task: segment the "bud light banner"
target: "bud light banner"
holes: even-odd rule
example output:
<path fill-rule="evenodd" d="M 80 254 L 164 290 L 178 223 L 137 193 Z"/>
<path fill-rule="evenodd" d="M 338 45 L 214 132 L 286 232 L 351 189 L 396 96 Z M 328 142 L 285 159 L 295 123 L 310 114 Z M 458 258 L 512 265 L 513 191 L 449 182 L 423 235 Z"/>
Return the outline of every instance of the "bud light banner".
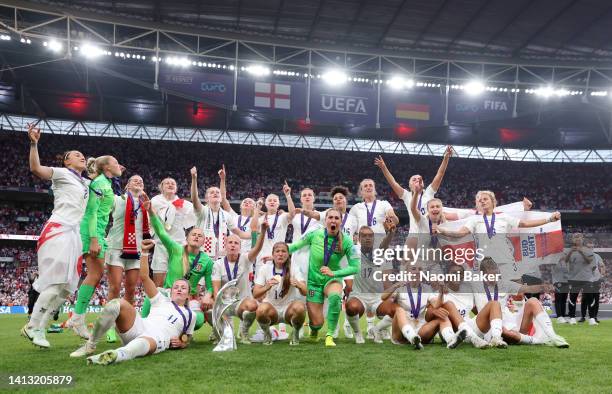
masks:
<path fill-rule="evenodd" d="M 224 74 L 206 73 L 170 68 L 160 65 L 159 83 L 160 87 L 175 92 L 184 94 L 209 103 L 231 108 L 233 104 L 233 76 Z"/>
<path fill-rule="evenodd" d="M 306 83 L 303 81 L 299 82 L 293 81 L 276 81 L 263 78 L 259 79 L 255 78 L 244 78 L 240 77 L 238 81 L 237 104 L 239 109 L 248 109 L 258 111 L 268 112 L 279 118 L 305 118 L 306 114 Z"/>
<path fill-rule="evenodd" d="M 311 85 L 310 106 L 310 118 L 315 122 L 325 124 L 335 124 L 349 126 L 369 126 L 374 127 L 376 123 L 377 99 L 377 90 L 373 88 L 342 86 L 331 86 L 313 81 Z"/>
<path fill-rule="evenodd" d="M 510 97 L 503 95 L 496 96 L 494 95 L 488 96 L 470 97 L 464 94 L 451 94 L 449 98 L 449 110 L 448 117 L 450 122 L 470 122 L 492 120 L 508 119 L 512 117 L 513 102 Z"/>
<path fill-rule="evenodd" d="M 380 122 L 382 127 L 391 127 L 400 124 L 408 124 L 416 127 L 439 126 L 443 124 L 443 103 L 444 97 L 437 92 L 433 93 L 418 93 L 407 90 L 399 91 L 387 88 L 383 88 L 381 92 Z"/>

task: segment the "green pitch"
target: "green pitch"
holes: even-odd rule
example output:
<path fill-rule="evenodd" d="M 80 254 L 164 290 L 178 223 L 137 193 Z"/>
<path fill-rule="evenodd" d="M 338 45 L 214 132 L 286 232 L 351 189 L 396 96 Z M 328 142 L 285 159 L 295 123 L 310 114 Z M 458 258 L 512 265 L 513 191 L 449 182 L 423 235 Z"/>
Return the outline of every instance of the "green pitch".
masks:
<path fill-rule="evenodd" d="M 605 321 L 596 328 L 583 323 L 576 326 L 556 325 L 556 331 L 570 342 L 570 349 L 558 349 L 545 346 L 513 346 L 506 350 L 495 349 L 479 350 L 464 344 L 451 352 L 438 342 L 417 353 L 408 346 L 395 346 L 387 341 L 381 346 L 368 341 L 363 345 L 355 345 L 352 340 L 338 338 L 336 348 L 326 349 L 321 342 L 314 344 L 303 342 L 299 347 L 289 347 L 287 341 L 268 346 L 258 344 L 240 345 L 237 352 L 214 353 L 207 339 L 210 331 L 206 328 L 196 333 L 195 342 L 186 350 L 172 351 L 111 366 L 87 366 L 84 359 L 70 359 L 67 355 L 82 343 L 72 332 L 46 335 L 53 347 L 46 350 L 36 348 L 18 334 L 25 321 L 25 315 L 0 315 L 0 374 L 2 378 L 0 391 L 7 390 L 7 374 L 39 374 L 74 375 L 75 382 L 69 391 L 114 393 L 157 392 L 364 392 L 388 393 L 393 392 L 485 392 L 489 393 L 516 392 L 525 393 L 548 392 L 604 392 L 611 388 L 610 368 L 612 357 L 612 321 Z M 97 348 L 101 351 L 120 345 L 103 343 Z M 58 390 L 47 387 L 36 389 L 40 392 Z M 31 387 L 23 390 L 37 390 Z"/>

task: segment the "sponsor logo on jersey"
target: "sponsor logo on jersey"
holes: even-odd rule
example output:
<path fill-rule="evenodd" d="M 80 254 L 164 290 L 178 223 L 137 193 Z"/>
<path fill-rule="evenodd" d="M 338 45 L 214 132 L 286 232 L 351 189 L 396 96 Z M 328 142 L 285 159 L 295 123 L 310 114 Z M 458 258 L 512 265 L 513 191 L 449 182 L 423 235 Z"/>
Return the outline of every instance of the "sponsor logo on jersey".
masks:
<path fill-rule="evenodd" d="M 358 115 L 367 115 L 367 107 L 366 105 L 368 98 L 364 97 L 345 96 L 326 94 L 321 94 L 321 112 L 344 113 Z"/>

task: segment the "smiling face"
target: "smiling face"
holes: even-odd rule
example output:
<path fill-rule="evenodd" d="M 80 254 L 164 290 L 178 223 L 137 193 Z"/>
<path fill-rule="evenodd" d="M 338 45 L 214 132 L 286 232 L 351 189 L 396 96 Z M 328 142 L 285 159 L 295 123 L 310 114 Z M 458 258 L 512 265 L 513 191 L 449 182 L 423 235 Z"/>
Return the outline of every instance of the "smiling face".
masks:
<path fill-rule="evenodd" d="M 427 204 L 427 208 L 428 214 L 430 219 L 437 222 L 441 217 L 443 209 L 443 205 L 440 199 L 431 199 Z"/>
<path fill-rule="evenodd" d="M 173 196 L 176 194 L 177 190 L 177 186 L 176 181 L 172 178 L 164 178 L 160 184 L 160 192 L 165 195 L 168 195 Z"/>
<path fill-rule="evenodd" d="M 268 213 L 273 214 L 278 210 L 280 204 L 278 195 L 273 194 L 269 194 L 271 195 L 268 195 L 265 201 L 265 205 L 268 211 Z"/>
<path fill-rule="evenodd" d="M 199 249 L 203 244 L 204 242 L 204 237 L 202 229 L 193 227 L 187 236 L 187 245 L 190 247 Z"/>
<path fill-rule="evenodd" d="M 409 187 L 410 191 L 414 191 L 419 185 L 421 189 L 424 189 L 424 181 L 422 177 L 422 176 L 417 174 L 412 176 L 411 177 L 409 181 Z"/>
<path fill-rule="evenodd" d="M 360 194 L 363 199 L 368 199 L 372 200 L 376 198 L 376 193 L 375 184 L 373 180 L 369 179 L 365 179 L 361 181 L 359 191 L 360 189 Z"/>
<path fill-rule="evenodd" d="M 65 153 L 63 162 L 65 167 L 73 169 L 79 173 L 82 173 L 87 168 L 86 160 L 85 156 L 80 152 L 75 150 L 71 151 Z"/>
<path fill-rule="evenodd" d="M 216 205 L 220 204 L 222 198 L 221 197 L 221 192 L 219 188 L 217 187 L 209 187 L 206 192 L 206 202 L 210 204 Z"/>
<path fill-rule="evenodd" d="M 128 191 L 134 195 L 138 195 L 143 192 L 144 188 L 144 183 L 142 178 L 138 175 L 133 175 L 128 181 L 127 185 L 126 186 Z"/>
<path fill-rule="evenodd" d="M 325 221 L 326 227 L 328 234 L 333 235 L 337 235 L 340 229 L 341 223 L 341 213 L 337 210 L 332 208 L 328 210 L 326 214 Z"/>
<path fill-rule="evenodd" d="M 175 281 L 172 286 L 171 291 L 171 298 L 176 304 L 181 305 L 185 305 L 189 295 L 189 282 L 182 278 Z"/>
<path fill-rule="evenodd" d="M 281 242 L 277 243 L 273 246 L 272 256 L 274 263 L 278 266 L 279 266 L 287 262 L 289 255 L 288 247 L 285 243 Z"/>

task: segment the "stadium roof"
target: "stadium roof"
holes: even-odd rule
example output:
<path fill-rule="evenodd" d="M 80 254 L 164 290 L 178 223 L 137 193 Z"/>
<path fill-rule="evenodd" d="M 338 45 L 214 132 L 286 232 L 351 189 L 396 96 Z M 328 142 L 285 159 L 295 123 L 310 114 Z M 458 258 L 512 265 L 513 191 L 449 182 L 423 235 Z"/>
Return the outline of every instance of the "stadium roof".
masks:
<path fill-rule="evenodd" d="M 420 0 L 388 0 L 384 1 L 364 0 L 255 0 L 155 1 L 133 0 L 127 1 L 75 0 L 61 1 L 47 0 L 43 1 L 1 1 L 5 5 L 69 13 L 77 16 L 79 12 L 107 17 L 127 18 L 139 21 L 194 28 L 227 38 L 260 40 L 267 43 L 333 47 L 339 50 L 389 50 L 407 54 L 456 59 L 461 58 L 494 58 L 515 63 L 524 60 L 543 60 L 549 63 L 570 61 L 605 62 L 612 60 L 612 46 L 609 40 L 610 26 L 612 22 L 612 2 L 605 0 Z M 27 12 L 23 11 L 19 17 L 27 21 Z"/>

